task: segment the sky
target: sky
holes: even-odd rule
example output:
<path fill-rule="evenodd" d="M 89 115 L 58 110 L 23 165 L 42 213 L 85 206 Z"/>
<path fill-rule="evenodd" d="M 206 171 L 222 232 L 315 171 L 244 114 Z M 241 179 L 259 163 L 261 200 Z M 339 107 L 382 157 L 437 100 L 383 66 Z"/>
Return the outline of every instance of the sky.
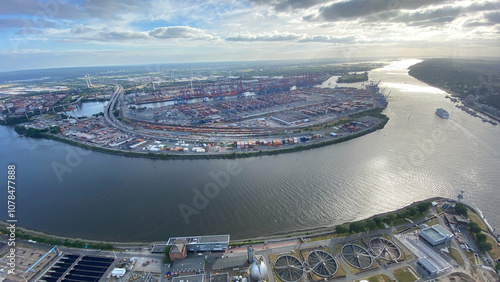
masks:
<path fill-rule="evenodd" d="M 476 57 L 500 55 L 500 1 L 392 0 L 227 0 L 215 1 L 179 0 L 175 1 L 153 0 L 0 0 L 0 71 L 42 68 L 103 65 L 148 64 L 195 62 L 296 59 L 323 58 L 340 58 L 351 60 L 361 57 Z"/>

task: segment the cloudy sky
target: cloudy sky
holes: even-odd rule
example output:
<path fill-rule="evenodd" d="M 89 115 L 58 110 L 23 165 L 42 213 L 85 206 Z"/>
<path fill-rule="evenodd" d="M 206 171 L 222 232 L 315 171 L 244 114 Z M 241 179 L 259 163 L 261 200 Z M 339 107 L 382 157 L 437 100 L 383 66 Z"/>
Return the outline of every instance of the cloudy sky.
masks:
<path fill-rule="evenodd" d="M 315 58 L 342 58 L 399 56 L 404 57 L 437 56 L 498 56 L 500 52 L 500 1 L 390 0 L 228 0 L 215 1 L 179 0 L 175 1 L 153 0 L 0 0 L 0 11 L 0 71 L 67 66 L 168 63 L 173 62 L 256 60 Z"/>

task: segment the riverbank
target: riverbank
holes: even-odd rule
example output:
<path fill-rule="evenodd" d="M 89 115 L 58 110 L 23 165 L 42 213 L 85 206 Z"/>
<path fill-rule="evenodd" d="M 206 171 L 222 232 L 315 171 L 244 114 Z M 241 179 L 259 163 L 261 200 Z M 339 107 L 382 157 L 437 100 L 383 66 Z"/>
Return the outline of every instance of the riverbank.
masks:
<path fill-rule="evenodd" d="M 36 132 L 30 132 L 22 127 L 16 127 L 16 132 L 22 135 L 27 134 L 28 137 L 39 138 L 43 138 L 60 142 L 86 149 L 98 152 L 127 157 L 158 159 L 188 159 L 192 160 L 197 159 L 233 159 L 289 153 L 312 149 L 326 146 L 347 141 L 356 138 L 366 135 L 380 129 L 383 129 L 389 120 L 387 116 L 381 113 L 381 110 L 371 110 L 373 111 L 362 112 L 351 115 L 351 117 L 371 116 L 379 119 L 380 121 L 372 126 L 359 132 L 345 136 L 338 137 L 334 139 L 301 145 L 292 146 L 292 147 L 239 153 L 235 152 L 222 154 L 184 154 L 171 154 L 148 152 L 135 152 L 105 148 L 91 145 L 64 138 L 47 130 L 39 130 Z"/>
<path fill-rule="evenodd" d="M 88 246 L 88 248 L 109 249 L 118 249 L 130 247 L 145 247 L 154 244 L 158 244 L 165 243 L 165 241 L 147 242 L 117 242 L 94 240 L 79 238 L 65 237 L 17 226 L 16 229 L 16 237 L 19 239 L 36 241 L 38 243 L 43 243 L 51 245 L 57 245 L 81 248 Z M 312 238 L 320 236 L 331 235 L 346 235 L 354 233 L 338 234 L 337 229 L 340 226 L 345 226 L 354 222 L 345 222 L 339 225 L 300 230 L 289 233 L 278 233 L 266 236 L 232 240 L 229 244 L 235 245 L 263 243 L 265 242 Z M 393 221 L 389 222 L 389 226 L 394 227 L 407 223 L 406 218 L 412 218 L 416 220 L 423 215 L 427 214 L 431 202 L 436 201 L 448 201 L 455 202 L 455 200 L 439 197 L 435 197 L 415 202 L 409 205 L 396 210 L 371 216 L 370 217 L 353 223 L 365 222 L 376 219 L 390 218 L 394 217 Z M 417 213 L 412 216 L 405 214 L 405 213 L 414 209 L 427 202 L 428 208 L 424 211 Z M 0 233 L 4 234 L 8 234 L 7 228 L 9 224 L 0 220 Z M 467 205 L 474 212 L 478 215 L 484 223 L 484 219 L 477 210 Z M 204 235 L 202 234 L 192 234 L 195 235 Z"/>
<path fill-rule="evenodd" d="M 484 111 L 477 107 L 465 104 L 463 101 L 463 100 L 459 94 L 453 91 L 434 84 L 423 81 L 422 82 L 426 83 L 431 86 L 439 89 L 456 98 L 461 102 L 463 106 L 470 108 L 498 122 L 500 122 L 500 117 L 493 115 Z M 417 79 L 419 78 L 414 77 Z"/>
<path fill-rule="evenodd" d="M 497 86 L 493 83 L 486 81 L 485 77 L 491 76 L 490 65 L 493 62 L 477 60 L 475 61 L 456 59 L 446 59 L 442 58 L 438 59 L 427 59 L 410 67 L 408 75 L 431 86 L 439 89 L 455 97 L 466 106 L 471 108 L 497 121 L 500 121 L 499 102 L 494 93 L 498 91 Z M 482 105 L 487 106 L 492 108 L 491 113 L 487 112 L 479 107 L 469 105 L 464 103 L 465 99 L 472 95 L 476 101 L 481 101 Z M 488 93 L 480 90 L 482 88 L 489 88 Z"/>

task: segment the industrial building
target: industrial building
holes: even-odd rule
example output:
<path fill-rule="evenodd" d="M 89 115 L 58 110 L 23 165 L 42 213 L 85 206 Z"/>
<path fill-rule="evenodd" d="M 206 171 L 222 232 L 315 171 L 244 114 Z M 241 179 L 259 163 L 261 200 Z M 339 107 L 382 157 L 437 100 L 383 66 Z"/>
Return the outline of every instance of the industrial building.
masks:
<path fill-rule="evenodd" d="M 439 245 L 440 244 L 449 242 L 453 236 L 453 234 L 440 225 L 438 224 L 425 228 L 420 231 L 420 236 L 426 241 L 433 246 Z"/>
<path fill-rule="evenodd" d="M 247 256 L 234 256 L 236 257 L 218 258 L 216 259 L 212 265 L 212 271 L 219 271 L 227 269 L 230 269 L 243 266 L 247 266 L 249 265 Z"/>
<path fill-rule="evenodd" d="M 445 213 L 444 216 L 446 221 L 450 226 L 452 225 L 456 226 L 459 225 L 463 225 L 463 226 L 467 225 L 469 221 L 463 216 L 461 215 L 457 215 L 449 214 Z"/>
<path fill-rule="evenodd" d="M 424 257 L 425 258 L 420 258 L 418 261 L 418 265 L 419 265 L 430 275 L 436 275 L 438 272 L 438 268 L 426 258 Z"/>
<path fill-rule="evenodd" d="M 187 254 L 187 249 L 185 244 L 181 243 L 177 243 L 173 245 L 172 245 L 169 252 L 169 256 L 171 261 L 182 260 L 180 259 L 185 259 Z"/>
<path fill-rule="evenodd" d="M 211 236 L 205 236 L 183 237 L 177 237 L 169 238 L 167 245 L 173 246 L 179 244 L 185 244 L 187 252 L 194 252 L 217 251 L 226 251 L 228 248 L 230 237 L 229 235 L 213 235 Z"/>
<path fill-rule="evenodd" d="M 166 248 L 167 244 L 154 244 L 151 249 L 151 253 L 164 253 L 165 249 L 165 246 Z"/>
<path fill-rule="evenodd" d="M 294 125 L 303 122 L 307 122 L 309 121 L 309 117 L 307 115 L 296 112 L 292 113 L 286 113 L 276 114 L 270 117 L 272 119 L 284 125 L 291 126 L 289 125 Z"/>

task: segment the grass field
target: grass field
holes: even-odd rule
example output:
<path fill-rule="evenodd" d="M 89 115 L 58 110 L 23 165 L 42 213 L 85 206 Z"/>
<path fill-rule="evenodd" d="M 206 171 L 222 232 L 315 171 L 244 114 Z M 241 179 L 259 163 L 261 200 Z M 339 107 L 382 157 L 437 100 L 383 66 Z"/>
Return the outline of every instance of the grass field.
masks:
<path fill-rule="evenodd" d="M 384 274 L 379 274 L 366 278 L 361 279 L 364 280 L 368 280 L 366 281 L 373 282 L 391 282 L 393 281 L 388 275 Z M 357 280 L 356 280 L 358 282 L 362 280 Z"/>
<path fill-rule="evenodd" d="M 470 210 L 468 210 L 468 218 L 472 221 L 476 223 L 483 231 L 488 232 L 488 231 L 487 227 L 479 216 Z"/>
<path fill-rule="evenodd" d="M 432 226 L 440 223 L 439 222 L 439 221 L 437 217 L 435 218 L 434 218 L 431 220 L 425 223 L 429 226 Z"/>
<path fill-rule="evenodd" d="M 451 248 L 449 248 L 450 253 L 447 253 L 446 255 L 455 261 L 458 265 L 463 266 L 465 265 L 465 263 L 459 251 L 455 249 Z"/>
<path fill-rule="evenodd" d="M 492 246 L 492 250 L 488 252 L 493 259 L 495 260 L 500 259 L 500 247 L 494 238 L 492 237 L 488 234 L 487 237 L 487 242 L 491 244 Z"/>
<path fill-rule="evenodd" d="M 345 236 L 349 234 L 328 233 L 330 234 L 326 234 L 317 236 L 310 237 L 310 240 L 313 241 L 317 241 L 328 240 L 334 238 L 344 237 Z"/>
<path fill-rule="evenodd" d="M 393 271 L 393 273 L 396 279 L 400 282 L 413 282 L 419 279 L 416 277 L 412 271 L 407 267 L 402 267 L 404 268 L 399 268 Z"/>

